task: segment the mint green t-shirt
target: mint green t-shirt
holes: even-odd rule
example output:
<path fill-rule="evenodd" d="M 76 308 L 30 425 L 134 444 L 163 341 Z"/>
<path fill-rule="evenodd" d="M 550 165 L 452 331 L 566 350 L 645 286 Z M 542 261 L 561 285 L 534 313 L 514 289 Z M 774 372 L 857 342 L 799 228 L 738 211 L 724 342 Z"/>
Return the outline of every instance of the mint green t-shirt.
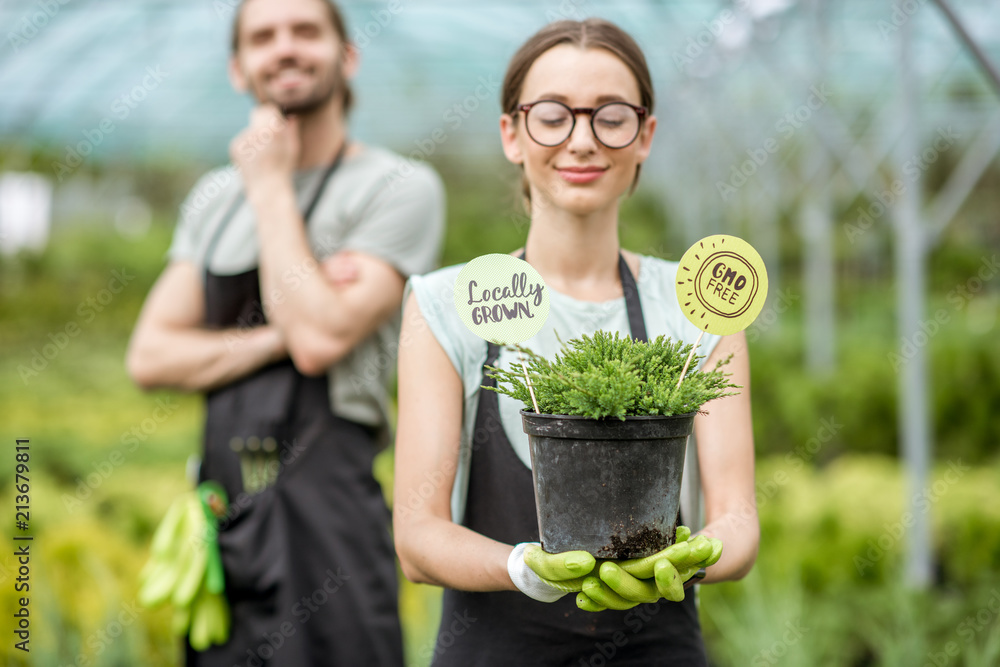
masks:
<path fill-rule="evenodd" d="M 453 291 L 456 278 L 464 265 L 455 265 L 421 276 L 414 276 L 408 281 L 404 303 L 411 290 L 429 327 L 462 379 L 464 390 L 463 420 L 458 464 L 452 496 L 452 514 L 454 522 L 461 522 L 464 514 L 473 431 L 488 344 L 469 330 L 461 320 L 454 306 Z M 526 347 L 550 359 L 560 350 L 556 334 L 564 341 L 601 330 L 630 334 L 624 297 L 602 302 L 581 301 L 549 288 L 550 314 L 539 334 L 524 343 Z M 694 344 L 700 332 L 684 315 L 677 302 L 674 282 L 678 263 L 641 255 L 636 281 L 648 336 L 651 340 L 661 335 Z M 698 478 L 697 451 L 691 437 L 688 444 L 682 487 L 681 509 L 687 524 L 693 528 L 701 522 L 700 484 Z M 524 405 L 501 393 L 498 400 L 503 429 L 517 456 L 527 467 L 531 466 L 527 435 L 523 431 L 519 412 Z M 707 358 L 721 338 L 706 332 L 696 353 Z M 501 351 L 497 366 L 506 369 L 518 363 L 517 354 L 504 347 Z"/>

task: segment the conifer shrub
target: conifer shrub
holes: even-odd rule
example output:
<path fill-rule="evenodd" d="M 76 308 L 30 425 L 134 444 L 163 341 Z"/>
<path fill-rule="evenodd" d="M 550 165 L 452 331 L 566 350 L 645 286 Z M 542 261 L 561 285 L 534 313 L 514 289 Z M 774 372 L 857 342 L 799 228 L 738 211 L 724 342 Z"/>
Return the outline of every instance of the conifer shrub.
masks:
<path fill-rule="evenodd" d="M 512 346 L 524 353 L 528 372 L 541 414 L 576 415 L 597 419 L 616 418 L 623 420 L 628 416 L 677 415 L 698 411 L 706 402 L 735 393 L 727 390 L 740 387 L 729 382 L 729 374 L 721 370 L 731 359 L 720 360 L 712 370 L 697 371 L 697 363 L 704 355 L 695 355 L 679 388 L 677 382 L 692 346 L 662 335 L 649 342 L 641 342 L 604 331 L 597 331 L 591 336 L 585 335 L 562 344 L 562 350 L 549 360 L 520 345 Z M 487 366 L 488 375 L 496 381 L 497 387 L 482 386 L 523 402 L 526 410 L 535 412 L 520 364 L 513 364 L 510 370 Z"/>

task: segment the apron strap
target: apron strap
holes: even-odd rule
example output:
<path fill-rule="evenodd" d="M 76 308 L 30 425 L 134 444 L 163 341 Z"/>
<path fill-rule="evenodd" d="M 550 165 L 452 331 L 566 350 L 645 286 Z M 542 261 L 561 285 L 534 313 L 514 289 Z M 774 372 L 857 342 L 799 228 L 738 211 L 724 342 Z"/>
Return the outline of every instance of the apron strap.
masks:
<path fill-rule="evenodd" d="M 345 139 L 338 151 L 332 163 L 325 169 L 318 185 L 307 205 L 303 213 L 303 219 L 307 228 L 314 211 L 334 173 L 340 165 L 349 142 Z M 241 190 L 237 194 L 229 208 L 216 228 L 205 252 L 204 264 L 206 273 L 218 242 L 222 233 L 242 206 L 245 200 L 245 193 Z"/>
<path fill-rule="evenodd" d="M 619 271 L 624 295 L 631 334 L 637 341 L 647 342 L 648 340 L 640 299 L 636 282 L 622 254 L 619 251 Z"/>

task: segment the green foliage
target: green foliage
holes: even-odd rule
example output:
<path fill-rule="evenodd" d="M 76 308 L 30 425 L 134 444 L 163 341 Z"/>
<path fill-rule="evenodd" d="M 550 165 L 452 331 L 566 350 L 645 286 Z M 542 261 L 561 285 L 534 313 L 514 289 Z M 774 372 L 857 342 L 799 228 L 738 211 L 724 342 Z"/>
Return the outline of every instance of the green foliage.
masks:
<path fill-rule="evenodd" d="M 678 378 L 693 346 L 661 336 L 647 343 L 598 330 L 592 335 L 570 340 L 551 361 L 521 346 L 516 346 L 527 358 L 528 371 L 540 412 L 544 414 L 577 415 L 598 419 L 613 417 L 623 420 L 628 416 L 685 414 L 697 410 L 707 401 L 733 394 L 725 389 L 739 387 L 727 381 L 728 375 L 720 369 L 730 360 L 720 361 L 712 371 L 694 371 L 701 356 L 695 355 L 686 375 L 678 388 Z M 490 366 L 488 375 L 497 381 L 497 387 L 483 387 L 512 397 L 522 402 L 529 411 L 535 409 L 520 369 L 504 370 Z"/>
<path fill-rule="evenodd" d="M 995 564 L 1000 561 L 1000 460 L 963 470 L 958 461 L 936 465 L 924 490 L 909 490 L 901 464 L 887 456 L 846 454 L 821 468 L 795 457 L 768 457 L 758 461 L 756 491 L 761 530 L 760 551 L 754 568 L 745 580 L 701 587 L 700 596 L 703 628 L 713 665 L 878 665 L 888 667 L 930 664 L 928 654 L 941 655 L 950 643 L 960 654 L 949 654 L 948 666 L 1000 665 L 1000 639 L 997 604 L 1000 599 L 1000 577 Z M 936 582 L 927 591 L 908 587 L 903 582 L 909 503 L 914 494 L 923 500 L 914 512 L 928 515 L 933 527 Z"/>
<path fill-rule="evenodd" d="M 838 324 L 836 366 L 828 372 L 811 371 L 803 365 L 805 332 L 798 303 L 791 306 L 776 324 L 756 323 L 748 329 L 754 432 L 758 454 L 779 455 L 790 450 L 807 450 L 806 458 L 821 464 L 849 451 L 896 456 L 900 446 L 898 399 L 902 366 L 911 361 L 902 356 L 900 339 L 895 332 L 892 291 L 871 285 L 850 298 L 850 308 Z M 927 343 L 930 382 L 928 395 L 935 456 L 942 460 L 960 458 L 967 462 L 978 463 L 988 460 L 995 450 L 992 444 L 1000 440 L 1000 424 L 993 407 L 1000 404 L 1000 347 L 995 343 L 1000 324 L 1000 295 L 984 290 L 957 307 L 943 295 L 930 295 L 926 312 L 929 318 L 943 310 L 950 317 Z M 823 420 L 837 425 L 833 437 L 816 438 Z M 787 291 L 801 294 L 795 284 Z"/>

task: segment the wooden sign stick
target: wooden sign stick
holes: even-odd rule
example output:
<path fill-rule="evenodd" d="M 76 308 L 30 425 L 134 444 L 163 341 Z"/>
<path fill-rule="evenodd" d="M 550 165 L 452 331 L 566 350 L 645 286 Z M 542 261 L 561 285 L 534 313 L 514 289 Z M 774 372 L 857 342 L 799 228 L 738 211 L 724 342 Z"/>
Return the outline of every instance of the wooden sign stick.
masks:
<path fill-rule="evenodd" d="M 540 414 L 540 412 L 530 379 L 527 370 L 522 350 L 518 349 L 519 356 L 525 378 L 526 384 L 529 390 L 529 391 L 536 414 Z"/>
<path fill-rule="evenodd" d="M 699 335 L 694 345 L 691 350 L 683 368 L 676 387 L 679 388 L 682 381 L 684 377 L 695 352 L 695 351 L 700 344 L 704 331 L 700 331 Z"/>

